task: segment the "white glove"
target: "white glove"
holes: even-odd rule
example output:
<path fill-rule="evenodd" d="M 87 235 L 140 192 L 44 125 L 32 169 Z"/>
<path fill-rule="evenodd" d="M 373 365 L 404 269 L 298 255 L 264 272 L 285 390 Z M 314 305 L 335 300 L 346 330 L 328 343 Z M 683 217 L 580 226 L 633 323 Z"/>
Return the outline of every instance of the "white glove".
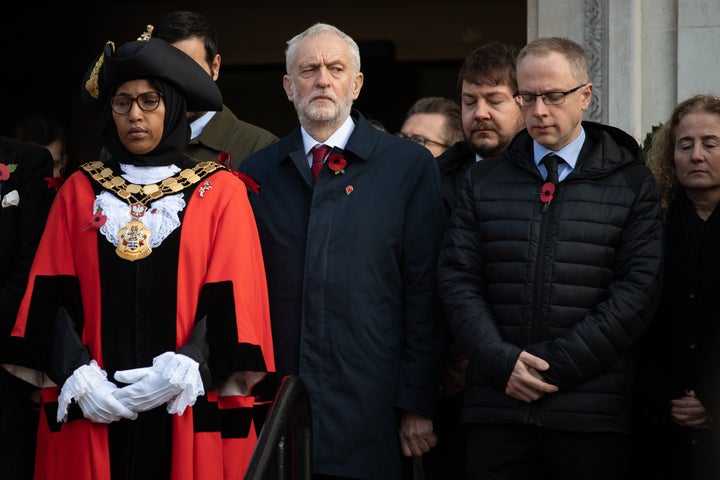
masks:
<path fill-rule="evenodd" d="M 85 417 L 90 420 L 97 423 L 110 423 L 124 418 L 133 420 L 137 418 L 137 413 L 127 408 L 113 396 L 113 392 L 117 390 L 117 386 L 107 380 L 107 373 L 100 369 L 96 361 L 92 360 L 90 364 L 78 367 L 63 385 L 58 401 L 57 422 L 67 421 L 67 413 L 68 407 L 73 398 L 77 401 Z"/>
<path fill-rule="evenodd" d="M 187 406 L 194 405 L 196 398 L 204 393 L 198 362 L 184 355 L 171 352 L 166 352 L 152 360 L 154 366 L 121 371 L 117 371 L 114 376 L 117 381 L 130 384 L 114 392 L 114 396 L 126 407 L 135 412 L 143 412 L 154 408 L 168 402 L 167 411 L 171 414 L 177 413 L 181 416 Z"/>

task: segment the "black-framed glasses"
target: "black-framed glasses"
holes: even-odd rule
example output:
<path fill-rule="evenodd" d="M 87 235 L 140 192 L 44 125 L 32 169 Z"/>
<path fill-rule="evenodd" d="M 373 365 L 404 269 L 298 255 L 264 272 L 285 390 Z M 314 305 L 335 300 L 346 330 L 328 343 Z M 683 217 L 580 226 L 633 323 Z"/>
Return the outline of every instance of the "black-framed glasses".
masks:
<path fill-rule="evenodd" d="M 111 97 L 110 102 L 111 107 L 114 112 L 119 115 L 127 113 L 131 110 L 133 103 L 137 103 L 140 109 L 147 112 L 154 111 L 159 107 L 163 94 L 159 92 L 145 92 L 136 97 L 132 97 L 122 94 Z"/>
<path fill-rule="evenodd" d="M 547 92 L 536 94 L 517 92 L 513 95 L 515 102 L 521 107 L 529 107 L 535 105 L 537 98 L 540 97 L 545 105 L 558 105 L 564 103 L 566 96 L 573 93 L 586 86 L 588 83 L 584 83 L 564 92 Z"/>
<path fill-rule="evenodd" d="M 405 138 L 427 147 L 427 144 L 434 144 L 445 148 L 449 148 L 449 145 L 441 142 L 429 139 L 421 135 L 414 134 L 410 135 L 407 135 L 399 131 L 396 135 L 402 138 Z"/>

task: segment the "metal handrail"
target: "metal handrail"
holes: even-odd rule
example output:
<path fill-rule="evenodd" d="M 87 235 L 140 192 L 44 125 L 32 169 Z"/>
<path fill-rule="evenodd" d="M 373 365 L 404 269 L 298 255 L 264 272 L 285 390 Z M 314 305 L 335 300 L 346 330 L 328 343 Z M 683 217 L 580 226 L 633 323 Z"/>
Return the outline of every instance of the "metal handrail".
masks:
<path fill-rule="evenodd" d="M 311 480 L 313 476 L 312 461 L 312 430 L 310 404 L 308 393 L 302 381 L 296 376 L 289 375 L 283 378 L 270 410 L 261 430 L 245 476 L 245 480 Z"/>

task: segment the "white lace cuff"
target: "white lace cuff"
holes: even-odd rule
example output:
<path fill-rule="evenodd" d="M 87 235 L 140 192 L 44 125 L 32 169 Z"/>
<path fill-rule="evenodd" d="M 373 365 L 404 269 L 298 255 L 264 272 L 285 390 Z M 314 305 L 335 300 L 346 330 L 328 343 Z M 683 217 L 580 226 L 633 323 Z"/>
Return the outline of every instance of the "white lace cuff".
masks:
<path fill-rule="evenodd" d="M 173 385 L 182 389 L 182 391 L 168 402 L 167 407 L 168 413 L 182 415 L 186 407 L 194 405 L 197 397 L 205 393 L 199 369 L 199 363 L 185 355 L 179 354 L 172 352 L 166 352 L 153 359 L 153 369 L 161 373 L 163 377 Z"/>
<path fill-rule="evenodd" d="M 78 399 L 85 394 L 93 391 L 101 385 L 107 382 L 107 373 L 99 367 L 95 360 L 91 360 L 90 364 L 78 367 L 62 386 L 58 400 L 58 408 L 56 421 L 59 423 L 67 420 L 67 412 L 69 405 L 73 399 Z"/>

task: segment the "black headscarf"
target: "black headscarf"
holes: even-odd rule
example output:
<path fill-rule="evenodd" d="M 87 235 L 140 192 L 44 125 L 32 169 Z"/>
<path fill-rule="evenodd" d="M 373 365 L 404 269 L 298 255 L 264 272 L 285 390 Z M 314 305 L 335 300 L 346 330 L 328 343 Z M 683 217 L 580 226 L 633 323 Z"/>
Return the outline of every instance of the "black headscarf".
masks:
<path fill-rule="evenodd" d="M 171 83 L 158 78 L 150 78 L 150 83 L 160 92 L 164 95 L 162 99 L 165 105 L 164 129 L 161 140 L 155 149 L 145 154 L 140 155 L 129 152 L 120 141 L 109 100 L 107 100 L 101 110 L 100 115 L 101 141 L 104 147 L 113 159 L 121 163 L 139 166 L 159 166 L 168 165 L 178 162 L 190 140 L 190 127 L 186 116 L 187 110 L 185 98 Z"/>

